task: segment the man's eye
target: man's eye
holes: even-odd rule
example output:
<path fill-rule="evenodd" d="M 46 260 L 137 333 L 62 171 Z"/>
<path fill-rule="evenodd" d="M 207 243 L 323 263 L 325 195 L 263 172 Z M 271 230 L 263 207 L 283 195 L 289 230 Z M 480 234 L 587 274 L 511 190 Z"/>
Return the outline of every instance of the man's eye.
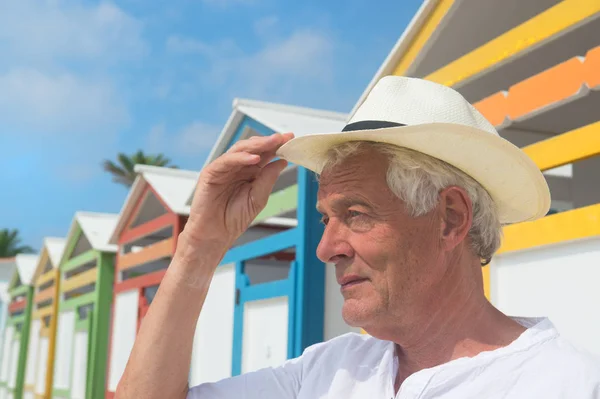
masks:
<path fill-rule="evenodd" d="M 349 210 L 348 212 L 348 216 L 351 217 L 355 217 L 363 215 L 361 214 L 363 213 L 353 210 Z"/>
<path fill-rule="evenodd" d="M 325 216 L 322 216 L 320 222 L 325 225 L 327 225 L 328 224 L 329 218 Z"/>

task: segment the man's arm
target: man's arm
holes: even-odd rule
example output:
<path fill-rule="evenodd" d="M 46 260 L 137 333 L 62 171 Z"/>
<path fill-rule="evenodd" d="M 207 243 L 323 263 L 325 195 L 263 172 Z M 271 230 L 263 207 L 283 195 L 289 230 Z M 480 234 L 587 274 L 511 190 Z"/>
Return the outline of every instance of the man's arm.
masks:
<path fill-rule="evenodd" d="M 187 223 L 179 238 L 175 255 L 142 324 L 125 370 L 117 388 L 116 399 L 140 398 L 151 399 L 176 398 L 185 399 L 188 389 L 188 379 L 195 327 L 216 268 L 231 245 L 246 229 L 259 212 L 264 208 L 276 179 L 287 163 L 281 160 L 270 162 L 274 157 L 276 149 L 292 138 L 292 135 L 277 135 L 238 142 L 225 154 L 206 167 L 200 175 Z"/>

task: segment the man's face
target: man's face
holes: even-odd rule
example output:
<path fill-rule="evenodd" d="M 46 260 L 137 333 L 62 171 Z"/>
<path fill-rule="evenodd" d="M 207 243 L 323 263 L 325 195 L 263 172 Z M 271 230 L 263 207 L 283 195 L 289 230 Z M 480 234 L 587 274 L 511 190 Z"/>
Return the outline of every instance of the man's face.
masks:
<path fill-rule="evenodd" d="M 342 314 L 348 324 L 374 330 L 399 317 L 411 317 L 411 313 L 418 312 L 422 304 L 428 300 L 432 290 L 442 271 L 436 271 L 440 252 L 440 225 L 435 209 L 427 215 L 416 218 L 409 215 L 402 201 L 391 192 L 386 183 L 387 159 L 373 150 L 367 150 L 351 156 L 338 165 L 323 172 L 321 176 L 317 207 L 323 215 L 325 230 L 317 251 L 317 256 L 324 262 L 335 264 L 337 278 L 344 300 Z"/>

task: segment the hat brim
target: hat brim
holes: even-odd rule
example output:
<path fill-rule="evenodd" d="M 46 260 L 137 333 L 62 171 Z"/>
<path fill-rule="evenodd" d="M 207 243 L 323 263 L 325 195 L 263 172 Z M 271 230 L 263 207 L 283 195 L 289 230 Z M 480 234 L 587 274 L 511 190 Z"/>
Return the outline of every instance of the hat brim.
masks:
<path fill-rule="evenodd" d="M 306 135 L 292 139 L 277 151 L 277 155 L 289 162 L 319 173 L 325 164 L 327 152 L 331 147 L 350 141 L 370 141 L 390 144 L 414 150 L 444 161 L 469 175 L 486 189 L 496 204 L 501 224 L 508 224 L 538 219 L 546 215 L 550 206 L 550 192 L 544 176 L 532 160 L 520 149 L 501 137 L 478 129 L 462 125 L 445 123 L 433 123 L 368 130 Z"/>

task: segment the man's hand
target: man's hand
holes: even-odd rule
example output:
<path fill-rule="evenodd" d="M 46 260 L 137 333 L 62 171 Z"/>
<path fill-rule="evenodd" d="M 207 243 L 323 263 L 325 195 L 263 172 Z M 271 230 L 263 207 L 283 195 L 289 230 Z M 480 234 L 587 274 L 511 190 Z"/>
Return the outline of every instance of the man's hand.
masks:
<path fill-rule="evenodd" d="M 272 161 L 278 148 L 294 137 L 292 133 L 267 136 L 255 136 L 247 140 L 237 142 L 231 149 L 204 168 L 200 175 L 191 207 L 189 218 L 184 231 L 189 239 L 196 242 L 203 240 L 222 243 L 229 246 L 245 231 L 253 220 L 264 208 L 273 187 L 280 173 L 288 165 L 285 160 Z"/>

